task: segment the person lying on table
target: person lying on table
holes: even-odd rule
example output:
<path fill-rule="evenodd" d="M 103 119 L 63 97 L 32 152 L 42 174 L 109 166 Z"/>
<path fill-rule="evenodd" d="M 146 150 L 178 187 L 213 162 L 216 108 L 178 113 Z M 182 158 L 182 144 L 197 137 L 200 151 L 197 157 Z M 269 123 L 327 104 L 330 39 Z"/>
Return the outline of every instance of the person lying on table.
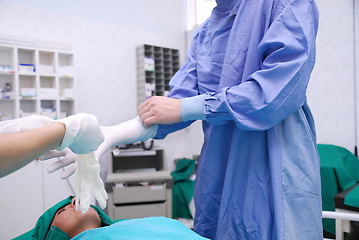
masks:
<path fill-rule="evenodd" d="M 207 238 L 202 237 L 188 228 L 180 222 L 176 220 L 164 217 L 150 217 L 134 219 L 116 220 L 114 221 L 105 214 L 100 208 L 92 205 L 86 213 L 76 210 L 75 202 L 75 198 L 71 196 L 56 204 L 45 212 L 38 220 L 35 227 L 33 229 L 18 237 L 14 240 L 65 240 L 72 239 L 76 240 L 95 239 L 138 240 L 161 240 L 165 239 L 182 240 L 206 240 Z"/>

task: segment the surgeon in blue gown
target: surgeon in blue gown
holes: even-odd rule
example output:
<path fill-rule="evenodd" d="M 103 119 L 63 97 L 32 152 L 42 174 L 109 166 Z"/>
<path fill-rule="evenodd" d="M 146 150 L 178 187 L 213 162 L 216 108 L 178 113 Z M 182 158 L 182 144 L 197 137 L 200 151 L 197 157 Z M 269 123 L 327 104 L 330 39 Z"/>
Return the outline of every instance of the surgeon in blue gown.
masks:
<path fill-rule="evenodd" d="M 194 222 L 194 231 L 205 237 L 218 240 L 250 239 L 257 240 L 295 239 L 315 240 L 322 239 L 320 176 L 314 124 L 312 116 L 306 100 L 306 90 L 315 61 L 315 42 L 318 25 L 318 11 L 314 0 L 217 0 L 217 5 L 213 10 L 210 17 L 194 34 L 186 62 L 170 81 L 171 91 L 169 97 L 153 97 L 143 103 L 139 109 L 139 115 L 145 126 L 160 123 L 155 139 L 163 139 L 170 133 L 186 127 L 196 120 L 203 120 L 204 142 L 200 157 L 194 195 L 196 211 Z"/>

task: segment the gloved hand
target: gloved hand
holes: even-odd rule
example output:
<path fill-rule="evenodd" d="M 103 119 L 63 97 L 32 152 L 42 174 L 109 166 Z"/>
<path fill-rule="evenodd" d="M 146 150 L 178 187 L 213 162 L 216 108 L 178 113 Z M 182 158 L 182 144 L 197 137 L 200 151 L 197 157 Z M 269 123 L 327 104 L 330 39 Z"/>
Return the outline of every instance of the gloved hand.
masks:
<path fill-rule="evenodd" d="M 23 131 L 42 127 L 55 120 L 48 117 L 43 116 L 39 115 L 32 115 L 30 116 L 24 117 L 12 120 L 11 120 L 0 122 L 0 133 L 4 134 L 9 133 L 15 133 Z"/>
<path fill-rule="evenodd" d="M 76 210 L 80 209 L 83 214 L 89 209 L 91 198 L 91 193 L 93 193 L 100 207 L 103 209 L 106 207 L 108 196 L 104 188 L 104 184 L 100 177 L 100 166 L 95 157 L 94 153 L 92 152 L 90 153 L 77 155 L 78 168 L 76 172 Z"/>
<path fill-rule="evenodd" d="M 54 158 L 60 158 L 48 167 L 47 171 L 52 172 L 71 164 L 61 175 L 61 178 L 67 178 L 73 174 L 76 170 L 76 210 L 79 209 L 84 213 L 87 211 L 90 205 L 91 197 L 91 193 L 93 193 L 95 198 L 102 209 L 106 207 L 106 202 L 108 198 L 106 191 L 105 191 L 103 182 L 100 177 L 100 166 L 95 157 L 93 152 L 86 154 L 82 154 L 78 155 L 74 153 L 68 148 L 63 151 L 59 151 L 53 150 L 40 156 L 40 160 L 46 160 Z"/>
<path fill-rule="evenodd" d="M 76 114 L 58 121 L 66 125 L 66 131 L 63 139 L 61 144 L 57 150 L 61 151 L 68 147 L 75 153 L 79 154 L 83 154 L 91 152 L 96 150 L 101 143 L 103 142 L 104 138 L 98 122 L 96 117 L 93 115 L 82 113 Z"/>
<path fill-rule="evenodd" d="M 152 125 L 149 127 L 145 127 L 142 122 L 138 116 L 132 119 L 114 126 L 101 126 L 101 129 L 104 134 L 105 138 L 104 142 L 100 145 L 98 149 L 95 153 L 96 159 L 100 159 L 104 153 L 113 147 L 125 144 L 128 144 L 140 141 L 145 141 L 155 136 L 158 129 L 158 125 Z"/>
<path fill-rule="evenodd" d="M 153 125 L 148 128 L 144 127 L 144 126 L 138 116 L 128 121 L 112 126 L 101 126 L 101 129 L 104 134 L 105 141 L 100 145 L 95 153 L 95 157 L 98 162 L 101 159 L 102 155 L 112 147 L 120 145 L 127 144 L 139 141 L 145 141 L 152 137 L 157 133 L 158 125 Z M 60 158 L 56 162 L 49 166 L 48 172 L 52 172 L 67 166 L 71 164 L 61 175 L 62 178 L 67 178 L 72 175 L 75 171 L 77 167 L 75 163 L 75 154 L 66 148 L 65 151 L 60 152 L 56 151 L 51 151 L 39 157 L 42 160 L 47 160 L 47 159 L 59 157 Z"/>
<path fill-rule="evenodd" d="M 74 174 L 78 166 L 77 167 L 76 156 L 78 156 L 74 153 L 68 148 L 67 148 L 63 151 L 52 150 L 44 154 L 39 157 L 40 160 L 47 160 L 57 158 L 59 159 L 50 165 L 47 170 L 50 174 L 51 173 L 61 168 L 64 168 L 64 169 L 63 173 L 62 173 L 60 178 L 65 179 L 69 177 Z M 68 166 L 66 169 L 65 168 L 67 166 Z"/>

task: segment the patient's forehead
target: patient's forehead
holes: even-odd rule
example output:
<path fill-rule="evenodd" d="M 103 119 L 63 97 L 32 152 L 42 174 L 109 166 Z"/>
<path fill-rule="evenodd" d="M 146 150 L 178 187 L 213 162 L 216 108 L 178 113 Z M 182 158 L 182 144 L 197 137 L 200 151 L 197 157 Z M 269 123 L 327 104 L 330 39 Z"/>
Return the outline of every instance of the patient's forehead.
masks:
<path fill-rule="evenodd" d="M 70 204 L 67 204 L 61 207 L 56 211 L 52 220 L 51 226 L 52 225 L 53 225 L 54 220 L 60 215 L 63 210 L 64 212 L 64 209 L 68 206 L 72 204 L 73 203 L 68 203 Z M 91 212 L 95 212 L 97 216 L 98 214 L 95 208 L 94 207 L 90 206 L 89 210 L 83 215 L 87 215 Z M 80 210 L 76 210 L 76 211 L 80 213 Z"/>
<path fill-rule="evenodd" d="M 51 225 L 49 226 L 52 226 L 54 222 L 54 221 L 57 217 L 60 211 L 66 207 L 66 206 L 71 205 L 69 204 L 71 203 L 67 204 L 59 208 L 55 213 L 51 222 Z"/>

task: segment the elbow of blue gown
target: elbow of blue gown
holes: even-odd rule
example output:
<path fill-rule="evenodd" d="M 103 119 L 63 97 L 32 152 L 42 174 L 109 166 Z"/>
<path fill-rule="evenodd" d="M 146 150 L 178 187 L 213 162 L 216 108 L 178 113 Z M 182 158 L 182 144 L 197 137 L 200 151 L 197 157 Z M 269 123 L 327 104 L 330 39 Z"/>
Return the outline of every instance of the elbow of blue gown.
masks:
<path fill-rule="evenodd" d="M 296 9 L 288 8 L 273 23 L 263 37 L 258 47 L 258 53 L 262 60 L 260 69 L 254 72 L 238 85 L 225 87 L 214 93 L 210 93 L 205 100 L 205 113 L 208 123 L 214 125 L 223 124 L 229 121 L 234 121 L 237 127 L 243 130 L 255 131 L 267 130 L 274 126 L 299 109 L 305 104 L 306 98 L 306 91 L 309 80 L 315 61 L 315 40 L 317 28 L 311 18 L 299 19 L 295 19 L 296 11 L 305 11 L 300 8 Z M 227 76 L 231 74 L 223 69 L 222 76 Z"/>
<path fill-rule="evenodd" d="M 206 120 L 213 125 L 218 125 L 230 121 L 234 121 L 239 129 L 253 131 L 260 130 L 266 130 L 271 128 L 302 107 L 306 100 L 306 90 L 309 79 L 309 76 L 314 64 L 312 61 L 307 61 L 302 65 L 294 64 L 286 69 L 290 76 L 283 77 L 284 73 L 272 71 L 264 72 L 257 72 L 252 75 L 252 79 L 245 82 L 237 86 L 224 88 L 219 92 L 208 94 L 205 100 L 205 110 Z"/>

